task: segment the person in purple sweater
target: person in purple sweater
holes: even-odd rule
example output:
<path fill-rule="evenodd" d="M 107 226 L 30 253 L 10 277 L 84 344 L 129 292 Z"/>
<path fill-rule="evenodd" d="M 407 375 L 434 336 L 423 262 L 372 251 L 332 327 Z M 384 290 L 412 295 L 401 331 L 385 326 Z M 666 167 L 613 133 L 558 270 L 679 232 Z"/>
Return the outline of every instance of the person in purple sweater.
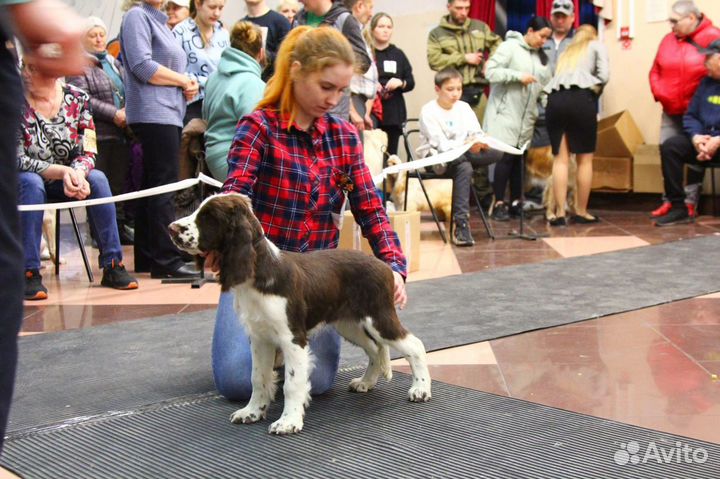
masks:
<path fill-rule="evenodd" d="M 164 0 L 144 0 L 124 15 L 120 33 L 122 57 L 125 65 L 126 116 L 128 125 L 139 139 L 143 149 L 143 171 L 142 190 L 178 181 L 178 158 L 180 141 L 187 100 L 198 94 L 198 83 L 184 74 L 187 66 L 186 55 L 167 26 L 168 16 L 161 10 Z M 198 276 L 198 272 L 184 263 L 179 251 L 172 243 L 166 228 L 175 219 L 174 194 L 168 193 L 139 200 L 137 207 L 134 250 L 136 272 L 150 272 L 152 278 L 185 277 Z"/>

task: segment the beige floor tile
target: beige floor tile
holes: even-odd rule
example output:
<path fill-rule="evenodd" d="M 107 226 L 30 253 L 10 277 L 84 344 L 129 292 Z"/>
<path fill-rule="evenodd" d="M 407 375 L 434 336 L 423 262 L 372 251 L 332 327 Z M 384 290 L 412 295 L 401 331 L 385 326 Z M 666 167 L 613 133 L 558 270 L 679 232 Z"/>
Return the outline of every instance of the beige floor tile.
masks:
<path fill-rule="evenodd" d="M 643 246 L 647 246 L 649 243 L 635 236 L 599 236 L 597 237 L 588 236 L 584 237 L 564 237 L 544 238 L 543 241 L 564 257 L 571 257 L 582 256 L 638 247 Z"/>
<path fill-rule="evenodd" d="M 452 348 L 450 348 L 428 353 L 428 365 L 488 365 L 497 364 L 497 362 L 491 346 L 488 341 Z M 392 366 L 408 365 L 406 359 L 399 359 L 391 362 Z"/>

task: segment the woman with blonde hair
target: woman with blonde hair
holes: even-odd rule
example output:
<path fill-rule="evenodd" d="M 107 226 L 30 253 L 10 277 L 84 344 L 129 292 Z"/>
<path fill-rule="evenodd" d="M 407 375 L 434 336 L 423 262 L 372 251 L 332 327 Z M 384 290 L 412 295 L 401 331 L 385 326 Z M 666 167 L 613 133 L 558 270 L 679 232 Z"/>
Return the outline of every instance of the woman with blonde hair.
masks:
<path fill-rule="evenodd" d="M 553 172 L 553 192 L 557 201 L 557 208 L 555 212 L 549 212 L 547 218 L 551 226 L 567 226 L 565 214 L 568 178 L 568 166 L 570 155 L 575 153 L 577 162 L 577 193 L 575 213 L 573 221 L 580 224 L 597 223 L 599 218 L 588 213 L 587 208 L 592 180 L 592 159 L 596 147 L 598 98 L 609 79 L 609 64 L 607 52 L 603 44 L 598 41 L 596 29 L 589 25 L 583 25 L 577 29 L 571 43 L 558 59 L 555 75 L 545 89 L 549 95 L 546 113 L 546 119 L 554 157 Z"/>
<path fill-rule="evenodd" d="M 327 113 L 339 102 L 353 75 L 355 56 L 348 40 L 336 29 L 302 26 L 292 30 L 281 45 L 276 61 L 276 69 L 255 112 L 240 120 L 228 158 L 229 173 L 222 192 L 247 195 L 267 237 L 281 250 L 303 252 L 338 247 L 340 221 L 346 202 L 378 258 L 386 262 L 394 271 L 396 303 L 402 308 L 407 300 L 405 290 L 406 262 L 396 234 L 392 230 L 362 154 L 362 144 L 355 129 L 346 121 Z M 221 395 L 233 400 L 247 399 L 251 392 L 251 352 L 248 338 L 233 307 L 232 293 L 221 293 L 216 320 L 213 342 L 213 368 L 216 386 Z M 332 386 L 339 362 L 340 336 L 331 328 L 323 328 L 310 339 L 309 347 L 316 361 L 310 379 L 313 394 L 320 394 Z M 213 270 L 219 270 L 218 256 L 210 251 L 208 262 Z"/>
<path fill-rule="evenodd" d="M 253 111 L 258 102 L 262 99 L 265 85 L 261 78 L 264 55 L 262 32 L 258 26 L 248 21 L 239 21 L 233 27 L 230 38 L 230 47 L 223 52 L 216 72 L 211 75 L 207 82 L 205 98 L 203 105 L 203 117 L 208 123 L 205 140 L 206 163 L 213 177 L 221 181 L 226 180 L 228 168 L 227 159 L 239 119 Z"/>
<path fill-rule="evenodd" d="M 286 18 L 292 26 L 296 13 L 297 14 L 300 9 L 300 4 L 295 0 L 283 0 L 277 6 L 276 10 Z"/>

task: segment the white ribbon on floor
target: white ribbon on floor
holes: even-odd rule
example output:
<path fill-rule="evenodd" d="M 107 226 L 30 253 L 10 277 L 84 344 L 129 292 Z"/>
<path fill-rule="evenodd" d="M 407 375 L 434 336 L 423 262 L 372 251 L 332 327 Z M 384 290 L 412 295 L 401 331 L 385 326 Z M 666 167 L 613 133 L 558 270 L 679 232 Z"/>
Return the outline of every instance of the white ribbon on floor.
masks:
<path fill-rule="evenodd" d="M 214 187 L 221 188 L 224 184 L 202 173 L 196 178 L 192 178 L 169 184 L 138 191 L 109 197 L 86 200 L 77 200 L 57 203 L 26 205 L 19 205 L 18 211 L 40 211 L 82 207 L 93 206 L 130 200 L 177 191 L 192 187 L 201 182 Z"/>

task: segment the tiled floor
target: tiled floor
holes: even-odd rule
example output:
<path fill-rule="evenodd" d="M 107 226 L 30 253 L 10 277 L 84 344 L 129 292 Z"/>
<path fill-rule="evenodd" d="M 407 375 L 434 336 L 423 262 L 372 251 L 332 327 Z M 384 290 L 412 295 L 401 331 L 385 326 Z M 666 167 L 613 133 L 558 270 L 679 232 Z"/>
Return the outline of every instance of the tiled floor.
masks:
<path fill-rule="evenodd" d="M 458 385 L 705 440 L 720 444 L 720 303 L 720 295 L 716 294 L 560 327 L 537 331 L 432 353 L 430 357 L 432 378 Z M 597 194 L 592 211 L 602 217 L 601 224 L 551 228 L 538 215 L 526 221 L 526 232 L 548 235 L 535 241 L 511 239 L 508 234 L 517 223 L 494 223 L 497 241 L 487 239 L 478 222 L 472 222 L 477 245 L 466 249 L 443 244 L 431 220 L 422 222 L 421 270 L 410 274 L 410 281 L 636 247 L 720 233 L 720 218 L 702 217 L 695 224 L 664 228 L 653 227 L 646 213 L 654 204 L 635 197 Z M 62 244 L 68 261 L 59 278 L 53 277 L 51 265 L 43 271 L 50 294 L 48 301 L 27 303 L 23 335 L 100 325 L 127 320 L 213 308 L 220 291 L 214 283 L 195 290 L 186 285 L 164 285 L 141 274 L 139 291 L 119 292 L 88 284 L 73 242 Z M 126 264 L 132 265 L 131 248 L 126 248 Z M 631 203 L 637 211 L 623 211 Z M 395 368 L 407 371 L 400 361 Z"/>

